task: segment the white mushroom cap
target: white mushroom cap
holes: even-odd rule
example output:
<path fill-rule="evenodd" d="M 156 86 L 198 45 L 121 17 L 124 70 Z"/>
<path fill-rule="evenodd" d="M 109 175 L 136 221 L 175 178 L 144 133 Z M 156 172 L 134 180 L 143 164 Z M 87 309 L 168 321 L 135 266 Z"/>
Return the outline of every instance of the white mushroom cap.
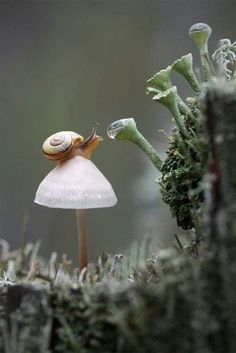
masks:
<path fill-rule="evenodd" d="M 90 160 L 80 156 L 76 156 L 63 162 L 58 163 L 56 167 L 46 176 L 39 186 L 37 192 L 36 191 L 35 203 L 45 206 L 55 208 L 82 209 L 112 207 L 117 203 L 117 199 L 111 185 L 108 181 L 95 165 Z"/>

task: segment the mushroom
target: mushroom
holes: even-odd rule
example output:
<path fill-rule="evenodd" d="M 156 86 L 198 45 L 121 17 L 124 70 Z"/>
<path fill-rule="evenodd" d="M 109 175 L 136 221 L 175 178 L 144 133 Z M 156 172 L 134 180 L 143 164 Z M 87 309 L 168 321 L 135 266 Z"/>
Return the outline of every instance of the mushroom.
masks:
<path fill-rule="evenodd" d="M 49 159 L 57 161 L 56 167 L 43 179 L 38 188 L 34 202 L 41 205 L 53 208 L 72 209 L 76 210 L 77 229 L 79 244 L 79 261 L 80 269 L 87 267 L 88 261 L 88 246 L 86 220 L 86 209 L 110 207 L 114 206 L 118 201 L 111 185 L 98 168 L 89 159 L 93 150 L 103 141 L 102 137 L 96 135 L 96 125 L 91 134 L 85 141 L 82 136 L 74 132 L 68 131 L 59 132 L 49 137 L 43 144 L 43 154 Z"/>

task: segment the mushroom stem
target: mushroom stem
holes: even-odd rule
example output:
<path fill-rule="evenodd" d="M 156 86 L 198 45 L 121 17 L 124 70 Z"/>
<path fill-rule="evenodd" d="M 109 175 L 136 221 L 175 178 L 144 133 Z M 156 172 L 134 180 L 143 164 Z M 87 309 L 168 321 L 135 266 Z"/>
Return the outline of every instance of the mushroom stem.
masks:
<path fill-rule="evenodd" d="M 86 221 L 86 210 L 84 209 L 77 209 L 75 210 L 76 214 L 77 230 L 78 235 L 79 255 L 79 265 L 81 271 L 83 268 L 87 267 L 88 263 L 88 237 Z"/>

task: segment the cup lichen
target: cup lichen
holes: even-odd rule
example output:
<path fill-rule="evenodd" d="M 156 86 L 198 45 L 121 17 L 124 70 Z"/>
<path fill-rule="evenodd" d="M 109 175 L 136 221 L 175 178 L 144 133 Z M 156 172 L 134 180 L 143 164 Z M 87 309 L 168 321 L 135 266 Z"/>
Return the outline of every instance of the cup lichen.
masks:
<path fill-rule="evenodd" d="M 173 117 L 176 127 L 172 132 L 169 138 L 170 145 L 167 151 L 165 160 L 161 163 L 156 164 L 157 169 L 162 172 L 158 180 L 163 199 L 169 206 L 173 216 L 176 218 L 178 225 L 185 229 L 189 229 L 193 228 L 197 229 L 201 228 L 200 221 L 204 198 L 204 193 L 206 186 L 205 176 L 207 165 L 207 143 L 205 135 L 204 123 L 201 112 L 201 96 L 204 90 L 204 85 L 199 83 L 193 69 L 193 63 L 192 54 L 190 53 L 176 60 L 173 64 L 153 75 L 148 81 L 147 93 L 152 96 L 153 101 L 160 103 L 169 109 Z M 189 34 L 196 44 L 200 52 L 201 62 L 203 74 L 203 81 L 210 81 L 214 80 L 215 74 L 215 70 L 209 56 L 208 49 L 208 40 L 212 31 L 209 25 L 202 23 L 196 23 L 189 30 Z M 214 54 L 213 57 L 218 63 L 224 63 L 224 73 L 227 79 L 231 79 L 235 78 L 236 66 L 236 45 L 228 40 L 223 40 L 220 47 Z M 150 147 L 147 149 L 141 147 L 137 141 L 137 135 L 142 136 L 141 140 L 145 141 L 145 144 L 151 146 L 147 140 L 137 130 L 136 125 L 133 119 L 128 121 L 122 119 L 112 124 L 113 130 L 117 132 L 112 138 L 131 141 L 143 149 L 149 158 L 153 161 L 150 157 L 150 151 L 156 151 Z M 182 75 L 189 83 L 194 93 L 194 97 L 188 97 L 185 102 L 177 93 L 177 88 L 172 84 L 171 75 L 173 71 Z M 122 121 L 122 131 L 120 129 Z M 131 129 L 135 134 L 131 134 Z"/>

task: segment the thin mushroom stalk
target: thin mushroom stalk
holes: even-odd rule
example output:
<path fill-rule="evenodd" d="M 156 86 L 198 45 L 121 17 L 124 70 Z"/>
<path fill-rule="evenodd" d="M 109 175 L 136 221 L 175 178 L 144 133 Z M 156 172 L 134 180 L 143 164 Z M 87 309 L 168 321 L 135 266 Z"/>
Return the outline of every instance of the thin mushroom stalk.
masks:
<path fill-rule="evenodd" d="M 78 250 L 79 256 L 79 268 L 82 269 L 86 267 L 87 267 L 88 263 L 89 255 L 88 248 L 89 250 L 88 241 L 88 234 L 86 218 L 86 210 L 84 209 L 78 209 L 74 212 L 76 212 L 76 216 L 77 230 L 78 236 L 79 252 Z"/>
<path fill-rule="evenodd" d="M 88 208 L 98 208 L 111 207 L 115 205 L 117 201 L 115 194 L 111 185 L 98 168 L 89 159 L 92 153 L 103 140 L 100 136 L 96 135 L 96 126 L 93 130 L 91 135 L 85 140 L 82 136 L 74 132 L 68 131 L 59 132 L 49 137 L 43 144 L 43 154 L 49 159 L 57 161 L 57 165 L 43 180 L 40 184 L 36 193 L 35 202 L 41 205 L 54 208 L 70 209 L 74 209 L 76 212 L 77 230 L 79 243 L 79 257 L 80 269 L 87 267 L 88 261 L 88 236 L 85 213 Z"/>

